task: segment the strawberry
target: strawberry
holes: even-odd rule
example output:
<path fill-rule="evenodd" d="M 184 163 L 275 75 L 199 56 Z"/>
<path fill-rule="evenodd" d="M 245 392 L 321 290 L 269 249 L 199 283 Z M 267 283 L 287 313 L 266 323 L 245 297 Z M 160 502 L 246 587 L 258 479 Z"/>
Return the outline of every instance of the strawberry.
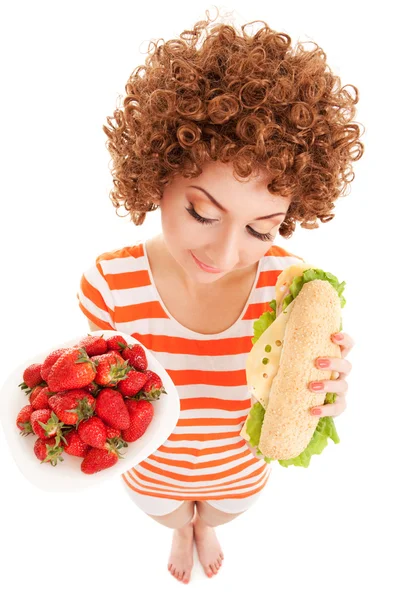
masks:
<path fill-rule="evenodd" d="M 52 408 L 49 404 L 49 397 L 55 394 L 50 391 L 47 385 L 43 387 L 39 386 L 35 388 L 29 398 L 31 404 L 34 410 L 38 410 L 44 408 Z M 35 393 L 35 389 L 39 389 L 39 393 Z"/>
<path fill-rule="evenodd" d="M 143 387 L 143 392 L 145 393 L 145 397 L 149 400 L 154 400 L 159 399 L 161 393 L 167 393 L 164 387 L 160 378 L 157 374 L 150 370 L 146 370 L 145 373 L 149 374 L 149 376 Z"/>
<path fill-rule="evenodd" d="M 50 407 L 55 413 L 60 420 L 69 425 L 76 425 L 83 420 L 92 416 L 93 416 L 94 410 L 95 398 L 88 393 L 81 389 L 78 389 L 55 393 L 49 400 Z"/>
<path fill-rule="evenodd" d="M 43 387 L 47 387 L 47 384 L 44 380 L 42 383 L 37 386 L 34 387 L 29 396 L 29 402 L 32 404 L 37 395 L 40 393 L 43 388 Z"/>
<path fill-rule="evenodd" d="M 113 443 L 107 443 L 107 448 L 90 448 L 87 454 L 81 464 L 81 471 L 86 474 L 93 474 L 97 472 L 113 466 L 117 463 L 119 458 L 123 458 Z"/>
<path fill-rule="evenodd" d="M 128 361 L 131 366 L 138 370 L 143 371 L 148 368 L 148 363 L 147 358 L 145 352 L 143 348 L 140 344 L 135 344 L 129 345 L 126 348 L 122 350 L 121 354 L 124 359 Z"/>
<path fill-rule="evenodd" d="M 102 388 L 94 381 L 92 381 L 92 382 L 83 388 L 82 389 L 88 392 L 95 397 L 96 397 L 99 392 L 100 392 Z"/>
<path fill-rule="evenodd" d="M 78 426 L 77 431 L 82 441 L 83 441 L 91 446 L 98 448 L 104 448 L 106 441 L 106 427 L 102 420 L 98 416 L 94 416 L 86 420 L 81 422 Z"/>
<path fill-rule="evenodd" d="M 30 418 L 31 425 L 34 433 L 42 439 L 47 439 L 55 436 L 58 444 L 61 438 L 64 439 L 62 435 L 62 429 L 63 423 L 59 421 L 58 417 L 49 409 L 38 409 L 40 410 L 33 411 Z"/>
<path fill-rule="evenodd" d="M 121 429 L 126 429 L 130 424 L 130 420 L 128 410 L 125 404 L 122 394 L 116 390 L 114 390 L 107 388 L 103 388 L 96 398 L 95 412 L 105 424 L 114 427 Z"/>
<path fill-rule="evenodd" d="M 23 375 L 23 382 L 18 385 L 21 389 L 21 390 L 25 390 L 25 394 L 29 394 L 35 386 L 39 385 L 43 380 L 40 372 L 42 364 L 40 363 L 35 363 L 30 365 L 24 370 Z"/>
<path fill-rule="evenodd" d="M 137 394 L 143 387 L 148 378 L 148 374 L 133 369 L 127 373 L 127 378 L 119 382 L 117 386 L 117 390 L 125 397 L 133 396 Z"/>
<path fill-rule="evenodd" d="M 81 457 L 85 457 L 91 446 L 83 441 L 76 430 L 72 430 L 65 434 L 65 441 L 64 451 L 68 454 L 74 456 Z"/>
<path fill-rule="evenodd" d="M 108 345 L 106 340 L 102 336 L 92 335 L 89 334 L 80 340 L 75 347 L 84 347 L 89 357 L 96 355 L 100 355 L 106 353 L 108 350 Z"/>
<path fill-rule="evenodd" d="M 107 425 L 106 426 L 106 431 L 107 439 L 118 438 L 119 438 L 121 434 L 121 430 L 116 428 L 111 427 Z"/>
<path fill-rule="evenodd" d="M 49 462 L 53 466 L 57 466 L 57 460 L 63 461 L 64 460 L 61 454 L 63 451 L 63 446 L 57 444 L 56 440 L 54 437 L 50 439 L 44 440 L 38 437 L 34 445 L 34 452 L 37 458 L 42 462 Z"/>
<path fill-rule="evenodd" d="M 42 365 L 41 370 L 41 375 L 43 379 L 47 382 L 48 375 L 53 365 L 57 360 L 67 349 L 68 348 L 61 348 L 53 351 L 46 357 Z"/>
<path fill-rule="evenodd" d="M 125 348 L 127 347 L 127 343 L 124 338 L 120 335 L 116 335 L 108 338 L 107 341 L 108 351 L 114 350 L 120 352 Z"/>
<path fill-rule="evenodd" d="M 53 365 L 49 373 L 47 382 L 50 390 L 56 392 L 85 387 L 95 379 L 96 375 L 96 368 L 94 363 L 88 356 L 84 348 L 69 348 L 61 355 Z"/>
<path fill-rule="evenodd" d="M 154 415 L 154 406 L 147 400 L 126 400 L 125 403 L 128 409 L 130 417 L 130 426 L 121 432 L 121 436 L 124 441 L 129 442 L 135 441 L 143 435 L 148 427 Z"/>
<path fill-rule="evenodd" d="M 99 385 L 107 387 L 115 386 L 120 381 L 126 377 L 126 373 L 128 369 L 128 365 L 118 353 L 119 352 L 111 351 L 104 354 L 91 357 L 95 361 L 96 370 L 96 374 L 94 381 Z"/>
<path fill-rule="evenodd" d="M 16 423 L 17 427 L 21 430 L 19 434 L 25 436 L 33 432 L 32 426 L 30 422 L 30 418 L 33 411 L 33 407 L 29 404 L 23 407 L 19 412 L 16 419 Z"/>

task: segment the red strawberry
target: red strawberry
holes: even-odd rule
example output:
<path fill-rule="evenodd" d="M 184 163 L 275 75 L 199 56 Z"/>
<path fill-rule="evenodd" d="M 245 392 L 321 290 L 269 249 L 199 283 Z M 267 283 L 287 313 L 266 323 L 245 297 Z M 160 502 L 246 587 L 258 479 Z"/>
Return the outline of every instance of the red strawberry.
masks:
<path fill-rule="evenodd" d="M 57 460 L 63 461 L 64 460 L 61 454 L 63 451 L 63 446 L 58 445 L 55 438 L 44 440 L 38 437 L 34 445 L 34 452 L 37 458 L 42 462 L 49 462 L 53 466 L 57 466 Z"/>
<path fill-rule="evenodd" d="M 121 352 L 122 357 L 126 360 L 128 360 L 129 364 L 136 369 L 142 371 L 146 370 L 148 367 L 148 363 L 147 358 L 145 352 L 143 348 L 140 344 L 135 344 L 129 345 Z"/>
<path fill-rule="evenodd" d="M 18 414 L 16 419 L 16 423 L 17 427 L 21 430 L 19 434 L 25 436 L 32 432 L 33 434 L 32 426 L 30 422 L 30 418 L 33 411 L 33 408 L 30 403 L 21 409 Z"/>
<path fill-rule="evenodd" d="M 69 348 L 61 355 L 53 365 L 49 373 L 47 382 L 50 390 L 55 392 L 85 387 L 95 379 L 96 375 L 96 368 L 93 362 L 88 356 L 84 348 Z"/>
<path fill-rule="evenodd" d="M 94 356 L 91 358 L 95 361 L 96 371 L 96 375 L 94 381 L 99 385 L 107 387 L 115 386 L 120 381 L 126 377 L 126 373 L 129 367 L 127 361 L 125 362 L 118 352 L 111 351 L 101 355 Z"/>
<path fill-rule="evenodd" d="M 121 430 L 116 428 L 111 427 L 107 425 L 106 426 L 106 431 L 107 439 L 118 438 L 119 438 L 121 434 Z"/>
<path fill-rule="evenodd" d="M 120 352 L 125 348 L 127 347 L 127 343 L 124 338 L 120 335 L 116 335 L 108 338 L 107 341 L 108 351 L 114 350 Z"/>
<path fill-rule="evenodd" d="M 98 448 L 104 448 L 107 439 L 106 432 L 106 427 L 102 420 L 98 416 L 94 416 L 86 420 L 81 422 L 78 426 L 77 431 L 80 437 L 83 441 L 91 446 Z"/>
<path fill-rule="evenodd" d="M 40 410 L 33 411 L 30 418 L 31 425 L 34 433 L 42 439 L 47 439 L 55 436 L 58 441 L 62 438 L 62 427 L 63 423 L 59 421 L 58 417 L 49 409 L 38 409 Z"/>
<path fill-rule="evenodd" d="M 149 376 L 143 387 L 143 392 L 145 392 L 145 395 L 148 400 L 152 400 L 159 399 L 161 393 L 167 393 L 160 378 L 157 374 L 150 370 L 147 370 L 144 372 L 149 374 Z"/>
<path fill-rule="evenodd" d="M 95 397 L 96 397 L 99 392 L 102 388 L 94 381 L 92 381 L 92 382 L 83 388 L 82 389 L 89 392 L 89 393 Z"/>
<path fill-rule="evenodd" d="M 113 390 L 109 388 L 103 388 L 96 398 L 95 412 L 101 419 L 107 425 L 121 429 L 126 429 L 130 423 L 129 413 L 124 401 L 122 394 L 116 390 Z"/>
<path fill-rule="evenodd" d="M 30 392 L 29 399 L 30 404 L 34 406 L 34 402 L 35 398 L 39 395 L 44 387 L 48 388 L 46 382 L 41 382 L 43 383 L 37 386 Z M 45 405 L 44 408 L 48 407 L 48 402 L 46 407 Z M 47 401 L 47 396 L 46 398 L 46 403 Z"/>
<path fill-rule="evenodd" d="M 68 348 L 61 348 L 53 351 L 46 357 L 42 365 L 41 370 L 41 375 L 43 379 L 47 382 L 48 375 L 53 365 L 58 359 L 67 349 Z"/>
<path fill-rule="evenodd" d="M 83 441 L 76 430 L 72 430 L 65 434 L 65 441 L 64 451 L 68 454 L 73 456 L 84 457 L 88 452 L 91 446 Z"/>
<path fill-rule="evenodd" d="M 83 420 L 93 416 L 94 410 L 95 398 L 85 391 L 81 389 L 77 389 L 57 393 L 49 398 L 49 406 L 55 413 L 60 420 L 69 425 L 76 425 Z"/>
<path fill-rule="evenodd" d="M 148 374 L 138 371 L 132 370 L 127 373 L 127 378 L 119 382 L 117 386 L 117 390 L 125 397 L 135 396 L 143 387 L 148 378 Z"/>
<path fill-rule="evenodd" d="M 102 336 L 94 335 L 89 334 L 80 340 L 75 347 L 84 347 L 89 357 L 96 355 L 100 355 L 106 353 L 108 350 L 108 346 L 107 342 L 103 337 L 104 333 Z"/>
<path fill-rule="evenodd" d="M 81 471 L 86 474 L 93 474 L 97 472 L 113 466 L 117 463 L 119 458 L 123 458 L 118 451 L 114 444 L 110 443 L 107 443 L 107 448 L 90 448 L 87 454 L 81 464 Z"/>
<path fill-rule="evenodd" d="M 35 389 L 39 389 L 39 393 L 34 394 L 35 390 L 31 394 L 29 399 L 32 406 L 34 410 L 37 410 L 45 408 L 52 408 L 49 404 L 49 397 L 55 394 L 49 390 L 48 386 L 43 387 L 39 386 L 40 387 Z"/>
<path fill-rule="evenodd" d="M 125 403 L 128 409 L 130 417 L 130 426 L 121 432 L 121 436 L 124 441 L 129 442 L 135 441 L 143 435 L 148 427 L 154 415 L 154 406 L 147 400 L 126 400 Z"/>
<path fill-rule="evenodd" d="M 35 386 L 39 385 L 43 380 L 40 372 L 42 364 L 40 363 L 35 363 L 30 365 L 24 370 L 23 375 L 23 382 L 18 385 L 21 389 L 21 390 L 25 390 L 25 394 L 29 394 Z"/>

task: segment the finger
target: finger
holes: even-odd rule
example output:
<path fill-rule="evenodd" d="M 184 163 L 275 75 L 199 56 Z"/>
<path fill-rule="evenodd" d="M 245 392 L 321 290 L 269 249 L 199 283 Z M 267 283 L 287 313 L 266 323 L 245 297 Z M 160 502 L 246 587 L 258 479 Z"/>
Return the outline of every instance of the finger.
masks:
<path fill-rule="evenodd" d="M 319 418 L 330 416 L 333 417 L 339 416 L 347 407 L 346 399 L 344 395 L 338 395 L 336 398 L 334 403 L 330 403 L 313 407 L 310 409 L 310 413 L 313 408 L 317 408 L 321 410 L 320 414 L 315 416 Z"/>
<path fill-rule="evenodd" d="M 331 335 L 331 340 L 335 343 L 339 345 L 341 349 L 342 358 L 344 358 L 350 351 L 353 347 L 354 347 L 355 343 L 354 339 L 348 334 L 341 331 L 342 332 L 337 332 L 338 334 L 343 336 L 343 338 L 339 340 L 334 337 L 336 334 Z"/>
<path fill-rule="evenodd" d="M 318 357 L 315 362 L 315 366 L 320 370 L 324 370 L 335 371 L 346 376 L 350 374 L 352 368 L 352 364 L 347 360 L 342 358 L 328 357 L 322 356 L 324 357 Z M 320 360 L 330 361 L 327 364 L 326 362 L 322 368 L 319 363 Z M 339 377 L 334 377 L 335 380 Z"/>
<path fill-rule="evenodd" d="M 340 378 L 336 380 L 325 380 L 317 382 L 310 382 L 308 386 L 311 391 L 320 394 L 332 393 L 341 394 L 346 394 L 348 390 L 348 384 L 346 380 Z M 318 390 L 313 389 L 313 383 L 318 383 L 322 389 L 316 389 Z"/>

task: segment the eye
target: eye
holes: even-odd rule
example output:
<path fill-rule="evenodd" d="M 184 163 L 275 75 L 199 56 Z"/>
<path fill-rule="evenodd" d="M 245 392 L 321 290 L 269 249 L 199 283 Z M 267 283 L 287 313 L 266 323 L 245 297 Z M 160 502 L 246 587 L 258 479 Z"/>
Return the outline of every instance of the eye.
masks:
<path fill-rule="evenodd" d="M 189 207 L 185 207 L 185 208 L 189 214 L 203 225 L 210 225 L 217 220 L 213 219 L 207 219 L 200 216 L 194 209 L 192 203 Z M 253 236 L 264 241 L 274 241 L 274 236 L 268 233 L 264 234 L 261 234 L 257 232 L 250 227 L 248 227 L 248 231 L 249 230 Z"/>

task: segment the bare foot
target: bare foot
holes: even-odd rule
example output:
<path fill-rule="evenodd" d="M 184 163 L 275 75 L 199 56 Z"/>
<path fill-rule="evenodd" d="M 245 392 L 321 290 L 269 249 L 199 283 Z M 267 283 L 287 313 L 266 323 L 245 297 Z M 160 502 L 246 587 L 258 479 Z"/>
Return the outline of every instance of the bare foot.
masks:
<path fill-rule="evenodd" d="M 200 518 L 197 512 L 193 521 L 194 533 L 194 537 L 200 561 L 207 576 L 211 577 L 218 572 L 224 558 L 222 550 L 213 527 L 206 525 Z"/>
<path fill-rule="evenodd" d="M 174 529 L 171 552 L 168 561 L 168 569 L 175 578 L 184 583 L 189 583 L 190 575 L 193 565 L 193 527 L 192 520 L 188 525 L 180 529 Z"/>

